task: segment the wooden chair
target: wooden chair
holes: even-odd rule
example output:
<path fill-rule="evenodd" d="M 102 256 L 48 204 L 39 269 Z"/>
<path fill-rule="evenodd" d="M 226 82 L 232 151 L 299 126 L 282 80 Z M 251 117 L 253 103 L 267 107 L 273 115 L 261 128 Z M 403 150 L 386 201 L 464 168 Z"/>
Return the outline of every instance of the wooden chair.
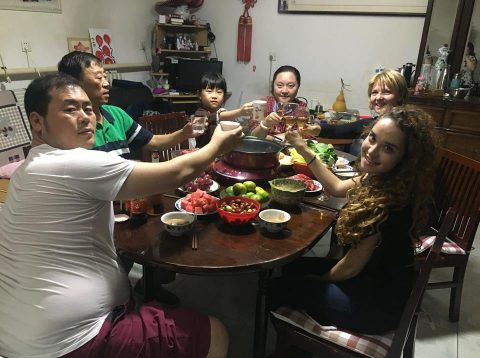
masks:
<path fill-rule="evenodd" d="M 271 317 L 277 333 L 277 340 L 274 358 L 296 357 L 291 352 L 291 347 L 297 347 L 322 357 L 380 357 L 395 358 L 400 357 L 409 358 L 414 356 L 414 345 L 418 312 L 429 277 L 432 268 L 440 253 L 441 248 L 447 235 L 453 226 L 453 221 L 456 214 L 452 208 L 443 216 L 443 222 L 432 247 L 429 251 L 426 259 L 421 268 L 401 318 L 398 328 L 394 331 L 382 336 L 378 335 L 374 336 L 355 333 L 350 331 L 332 330 L 325 330 L 316 322 L 304 313 L 300 311 L 296 311 L 283 307 L 275 312 L 271 312 Z"/>
<path fill-rule="evenodd" d="M 143 116 L 138 119 L 140 125 L 154 134 L 168 134 L 176 131 L 184 127 L 187 122 L 187 116 L 185 112 L 170 112 L 172 113 L 161 114 L 150 116 Z M 171 159 L 173 150 L 187 149 L 189 148 L 188 139 L 171 148 L 159 152 L 159 161 L 167 161 Z M 145 148 L 142 151 L 142 160 L 148 162 L 152 162 L 152 151 Z"/>
<path fill-rule="evenodd" d="M 480 219 L 480 162 L 474 160 L 446 149 L 441 148 L 439 166 L 437 170 L 434 197 L 434 203 L 437 214 L 437 222 L 433 225 L 437 227 L 443 220 L 448 208 L 453 207 L 457 214 L 454 227 L 442 249 L 442 254 L 435 260 L 434 267 L 453 267 L 453 275 L 450 281 L 428 283 L 427 289 L 434 289 L 451 288 L 449 311 L 449 320 L 456 323 L 459 319 L 462 289 L 467 263 Z M 417 259 L 418 266 L 422 265 L 426 258 L 426 254 L 418 254 Z"/>

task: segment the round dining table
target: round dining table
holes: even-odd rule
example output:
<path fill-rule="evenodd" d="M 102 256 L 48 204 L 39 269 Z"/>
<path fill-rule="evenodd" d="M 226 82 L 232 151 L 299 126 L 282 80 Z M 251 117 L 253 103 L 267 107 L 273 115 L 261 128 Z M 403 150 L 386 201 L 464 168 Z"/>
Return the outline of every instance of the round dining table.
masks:
<path fill-rule="evenodd" d="M 239 226 L 232 226 L 223 221 L 217 214 L 198 216 L 192 233 L 179 237 L 172 237 L 164 228 L 159 216 L 150 216 L 144 225 L 135 226 L 128 222 L 115 225 L 114 239 L 119 253 L 143 265 L 146 300 L 152 298 L 153 283 L 152 276 L 153 270 L 157 267 L 179 273 L 194 275 L 232 275 L 253 272 L 258 273 L 258 286 L 256 298 L 255 323 L 253 357 L 264 357 L 268 318 L 268 291 L 272 270 L 292 261 L 310 250 L 328 231 L 333 225 L 336 215 L 334 211 L 302 203 L 300 205 L 283 209 L 289 212 L 291 216 L 287 229 L 279 233 L 265 232 L 255 223 Z M 174 195 L 164 195 L 164 212 L 176 210 L 174 204 L 177 199 Z M 193 235 L 197 234 L 197 249 L 192 249 Z M 269 207 L 276 207 L 272 203 Z"/>

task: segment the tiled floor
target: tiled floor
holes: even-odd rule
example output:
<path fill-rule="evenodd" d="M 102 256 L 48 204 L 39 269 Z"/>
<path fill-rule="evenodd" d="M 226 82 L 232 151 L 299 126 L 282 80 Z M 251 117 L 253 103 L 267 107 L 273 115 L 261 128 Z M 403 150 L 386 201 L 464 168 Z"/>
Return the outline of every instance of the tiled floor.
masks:
<path fill-rule="evenodd" d="M 480 356 L 480 282 L 480 250 L 474 250 L 471 254 L 467 270 L 462 298 L 461 318 L 459 323 L 450 323 L 447 318 L 448 314 L 449 290 L 426 291 L 423 307 L 427 314 L 421 316 L 419 322 L 416 343 L 416 357 L 449 358 L 472 358 Z M 247 358 L 252 356 L 252 340 L 254 324 L 253 320 L 254 314 L 257 277 L 254 273 L 234 276 L 195 276 L 177 275 L 177 279 L 172 283 L 168 285 L 169 289 L 180 297 L 184 306 L 191 307 L 219 318 L 225 323 L 230 334 L 229 358 Z M 308 254 L 321 256 L 325 255 L 329 244 L 329 239 L 325 238 Z M 273 328 L 270 324 L 268 334 L 267 353 L 272 353 L 276 336 Z M 435 270 L 432 274 L 432 279 L 450 276 L 450 270 Z M 130 275 L 132 281 L 137 280 L 141 275 L 139 266 L 135 265 Z M 478 230 L 474 245 L 480 245 L 480 230 Z"/>

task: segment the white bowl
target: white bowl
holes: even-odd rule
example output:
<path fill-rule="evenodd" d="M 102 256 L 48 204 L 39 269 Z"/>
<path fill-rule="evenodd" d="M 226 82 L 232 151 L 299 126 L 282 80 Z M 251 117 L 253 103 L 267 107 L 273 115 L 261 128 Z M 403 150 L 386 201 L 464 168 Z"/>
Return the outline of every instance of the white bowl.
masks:
<path fill-rule="evenodd" d="M 240 125 L 240 123 L 233 121 L 220 121 L 220 125 L 223 131 L 226 131 L 235 129 L 239 127 Z"/>
<path fill-rule="evenodd" d="M 282 210 L 272 209 L 267 209 L 259 212 L 260 226 L 268 231 L 274 233 L 279 232 L 286 228 L 291 218 L 290 214 Z"/>
<path fill-rule="evenodd" d="M 165 227 L 166 231 L 170 233 L 170 235 L 175 236 L 181 236 L 192 230 L 195 219 L 195 217 L 193 214 L 184 212 L 169 212 L 161 215 L 161 220 Z M 181 220 L 185 222 L 182 224 L 175 224 L 171 221 L 175 220 Z"/>

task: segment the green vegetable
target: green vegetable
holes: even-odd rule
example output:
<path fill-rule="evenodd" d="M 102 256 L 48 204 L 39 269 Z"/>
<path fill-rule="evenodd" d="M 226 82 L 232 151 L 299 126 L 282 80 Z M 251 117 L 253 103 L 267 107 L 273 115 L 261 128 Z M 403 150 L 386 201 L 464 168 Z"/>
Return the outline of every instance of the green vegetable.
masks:
<path fill-rule="evenodd" d="M 321 143 L 317 143 L 311 140 L 308 140 L 307 143 L 308 147 L 314 151 L 315 153 L 322 161 L 323 162 L 329 166 L 333 165 L 336 162 L 337 158 L 333 145 L 329 144 Z"/>

